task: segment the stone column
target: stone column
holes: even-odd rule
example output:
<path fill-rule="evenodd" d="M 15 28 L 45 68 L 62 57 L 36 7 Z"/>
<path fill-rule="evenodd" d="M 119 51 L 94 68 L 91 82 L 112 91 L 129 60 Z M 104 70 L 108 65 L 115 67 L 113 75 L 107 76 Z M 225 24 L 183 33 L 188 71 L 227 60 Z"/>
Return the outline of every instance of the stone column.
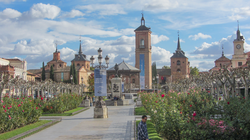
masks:
<path fill-rule="evenodd" d="M 114 96 L 121 98 L 122 96 L 122 79 L 118 77 L 114 77 L 116 78 L 111 79 L 111 85 L 112 83 L 111 87 L 111 91 L 112 97 L 116 97 Z"/>
<path fill-rule="evenodd" d="M 105 101 L 103 101 L 103 99 L 100 95 L 99 98 L 97 102 L 96 103 L 94 110 L 94 118 L 108 118 L 108 109 L 107 109 Z"/>

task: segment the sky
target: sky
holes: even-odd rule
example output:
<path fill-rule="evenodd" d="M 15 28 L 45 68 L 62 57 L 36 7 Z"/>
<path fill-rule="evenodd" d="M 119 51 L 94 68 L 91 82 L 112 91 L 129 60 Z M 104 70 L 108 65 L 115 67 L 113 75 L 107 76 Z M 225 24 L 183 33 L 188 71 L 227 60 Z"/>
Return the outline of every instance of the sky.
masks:
<path fill-rule="evenodd" d="M 93 0 L 0 0 L 0 57 L 5 58 L 14 58 L 25 59 L 28 63 L 28 69 L 37 69 L 42 67 L 42 62 L 48 63 L 52 59 L 57 45 L 58 49 L 61 53 L 61 59 L 70 65 L 70 62 L 78 52 L 81 38 L 82 51 L 87 56 L 88 60 L 93 54 L 96 59 L 95 65 L 97 62 L 97 51 L 100 47 L 103 51 L 103 57 L 108 55 L 110 59 L 110 67 L 123 61 L 135 66 L 135 29 L 140 26 L 141 14 L 143 12 L 146 26 L 151 28 L 152 33 L 151 37 L 152 51 L 152 62 L 156 62 L 157 69 L 165 65 L 170 67 L 170 59 L 177 47 L 178 29 L 182 48 L 189 60 L 192 67 L 198 67 L 200 71 L 206 71 L 214 67 L 214 61 L 221 57 L 223 44 L 225 56 L 231 59 L 233 54 L 233 41 L 236 37 L 236 33 L 238 26 L 237 20 L 239 20 L 239 26 L 241 33 L 245 39 L 244 47 L 246 52 L 250 51 L 250 24 L 250 1 L 246 0 L 187 0 Z"/>

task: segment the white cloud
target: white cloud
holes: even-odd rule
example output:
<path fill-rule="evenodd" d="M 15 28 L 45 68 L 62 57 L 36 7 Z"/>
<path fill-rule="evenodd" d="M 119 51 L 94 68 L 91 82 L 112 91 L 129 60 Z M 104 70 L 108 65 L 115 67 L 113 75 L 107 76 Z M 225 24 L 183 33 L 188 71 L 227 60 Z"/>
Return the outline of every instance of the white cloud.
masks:
<path fill-rule="evenodd" d="M 97 11 L 99 11 L 99 14 L 102 15 L 111 15 L 126 14 L 126 12 L 124 10 L 122 5 L 118 4 L 92 4 L 94 5 L 90 5 L 78 6 L 77 8 L 82 10 L 86 10 L 87 13 L 91 13 Z"/>
<path fill-rule="evenodd" d="M 178 39 L 181 40 L 179 41 L 184 43 L 186 42 L 182 39 Z M 174 41 L 173 42 L 177 43 L 178 40 Z"/>
<path fill-rule="evenodd" d="M 213 38 L 209 35 L 207 35 L 200 33 L 199 33 L 195 35 L 191 35 L 188 37 L 193 39 L 191 40 L 196 40 L 201 38 L 202 39 Z"/>
<path fill-rule="evenodd" d="M 151 38 L 151 42 L 152 44 L 156 44 L 162 41 L 166 41 L 170 39 L 166 36 L 164 35 L 157 36 L 159 35 L 153 35 L 152 33 Z"/>
<path fill-rule="evenodd" d="M 78 10 L 72 9 L 74 10 L 69 11 L 71 12 L 66 12 L 62 14 L 61 18 L 72 18 L 82 16 L 86 15 L 85 14 Z"/>
<path fill-rule="evenodd" d="M 52 19 L 56 18 L 59 14 L 61 10 L 60 8 L 54 5 L 39 3 L 38 4 L 34 4 L 31 8 L 29 12 L 25 13 L 26 18 L 28 15 L 28 19 L 29 17 L 36 18 L 45 18 Z"/>
<path fill-rule="evenodd" d="M 0 0 L 0 2 L 9 3 L 17 1 L 21 1 L 26 2 L 26 0 Z"/>
<path fill-rule="evenodd" d="M 0 19 L 1 19 L 16 18 L 21 16 L 22 14 L 16 10 L 9 8 L 7 8 L 1 12 L 0 13 Z"/>
<path fill-rule="evenodd" d="M 250 7 L 248 6 L 249 7 L 235 8 L 232 10 L 233 12 L 231 16 L 229 16 L 229 19 L 234 20 L 236 20 L 244 18 L 248 18 L 250 15 Z"/>

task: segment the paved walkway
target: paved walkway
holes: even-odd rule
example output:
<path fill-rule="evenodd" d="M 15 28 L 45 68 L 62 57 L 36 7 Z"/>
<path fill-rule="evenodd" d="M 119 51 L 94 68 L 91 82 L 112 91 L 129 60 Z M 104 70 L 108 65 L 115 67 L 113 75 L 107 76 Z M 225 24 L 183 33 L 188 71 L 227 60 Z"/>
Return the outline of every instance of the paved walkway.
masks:
<path fill-rule="evenodd" d="M 128 106 L 108 106 L 108 119 L 93 119 L 94 114 L 93 107 L 85 111 L 74 116 L 64 117 L 61 122 L 50 127 L 37 133 L 26 138 L 25 140 L 134 140 L 134 118 L 135 120 L 134 111 L 134 105 Z"/>

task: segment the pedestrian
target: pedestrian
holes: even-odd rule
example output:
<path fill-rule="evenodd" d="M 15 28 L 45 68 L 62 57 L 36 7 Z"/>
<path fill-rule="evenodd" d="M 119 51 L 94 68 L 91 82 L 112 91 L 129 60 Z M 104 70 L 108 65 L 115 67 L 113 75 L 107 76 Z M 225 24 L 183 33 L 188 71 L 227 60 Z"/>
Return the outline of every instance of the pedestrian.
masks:
<path fill-rule="evenodd" d="M 147 122 L 147 117 L 148 116 L 144 115 L 143 114 L 141 122 L 138 124 L 138 133 L 137 137 L 138 139 L 136 140 L 150 140 L 148 137 L 147 127 L 146 120 Z"/>

